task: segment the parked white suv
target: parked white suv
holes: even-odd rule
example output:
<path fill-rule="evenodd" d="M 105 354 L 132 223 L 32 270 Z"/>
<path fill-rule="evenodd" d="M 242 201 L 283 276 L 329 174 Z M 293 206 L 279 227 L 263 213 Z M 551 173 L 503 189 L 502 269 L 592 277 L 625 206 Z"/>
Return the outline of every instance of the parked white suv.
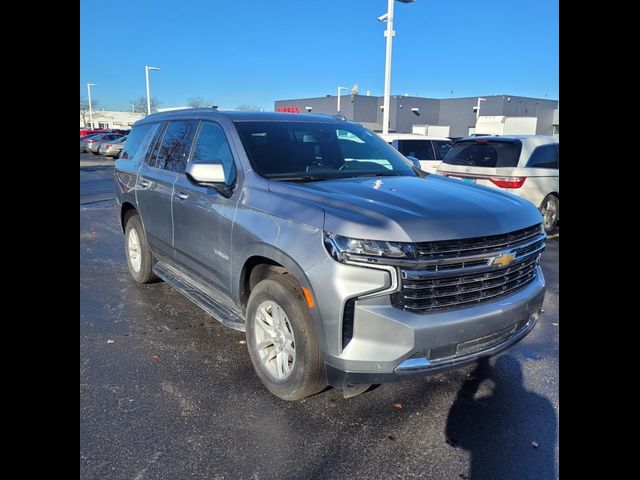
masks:
<path fill-rule="evenodd" d="M 497 188 L 519 196 L 530 201 L 539 208 L 544 217 L 544 227 L 547 232 L 553 231 L 559 221 L 559 141 L 556 137 L 543 135 L 521 136 L 497 136 L 468 138 L 457 141 L 437 169 L 436 173 L 465 181 Z"/>
<path fill-rule="evenodd" d="M 453 145 L 452 139 L 444 137 L 428 136 L 416 134 L 399 134 L 379 134 L 387 143 L 391 144 L 394 148 L 407 157 L 413 157 L 420 161 L 421 169 L 433 174 Z"/>

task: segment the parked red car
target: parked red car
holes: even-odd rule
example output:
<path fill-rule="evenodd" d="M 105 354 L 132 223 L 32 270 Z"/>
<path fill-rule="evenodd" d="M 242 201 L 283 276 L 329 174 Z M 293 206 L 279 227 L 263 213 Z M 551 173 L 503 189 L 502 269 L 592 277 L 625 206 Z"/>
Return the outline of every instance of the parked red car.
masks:
<path fill-rule="evenodd" d="M 88 135 L 100 133 L 109 133 L 109 130 L 103 129 L 80 129 L 80 138 L 82 138 Z"/>

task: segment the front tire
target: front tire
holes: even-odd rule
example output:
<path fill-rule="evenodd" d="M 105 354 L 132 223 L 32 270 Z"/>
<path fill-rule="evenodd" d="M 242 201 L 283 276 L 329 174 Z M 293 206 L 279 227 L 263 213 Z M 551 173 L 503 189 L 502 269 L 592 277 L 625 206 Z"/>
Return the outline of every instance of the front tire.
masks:
<path fill-rule="evenodd" d="M 299 400 L 319 392 L 325 388 L 326 382 L 323 363 L 310 312 L 298 283 L 288 275 L 273 274 L 257 284 L 250 294 L 246 318 L 246 341 L 253 366 L 260 380 L 271 393 L 284 400 L 290 401 Z"/>
<path fill-rule="evenodd" d="M 125 251 L 129 270 L 132 276 L 137 283 L 142 284 L 150 283 L 158 280 L 158 277 L 152 271 L 155 260 L 147 242 L 138 213 L 132 210 L 127 216 L 125 226 Z"/>
<path fill-rule="evenodd" d="M 543 216 L 543 225 L 546 233 L 548 234 L 552 232 L 556 227 L 558 223 L 559 219 L 559 198 L 552 194 L 548 194 L 544 199 L 541 204 L 540 210 Z"/>

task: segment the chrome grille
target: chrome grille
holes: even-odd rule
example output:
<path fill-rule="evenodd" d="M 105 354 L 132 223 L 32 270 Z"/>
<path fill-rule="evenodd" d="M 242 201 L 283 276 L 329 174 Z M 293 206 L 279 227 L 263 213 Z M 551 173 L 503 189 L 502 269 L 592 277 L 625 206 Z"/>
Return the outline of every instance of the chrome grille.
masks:
<path fill-rule="evenodd" d="M 501 235 L 489 236 L 449 241 L 425 242 L 416 244 L 421 259 L 432 259 L 456 257 L 481 254 L 507 248 L 515 244 L 534 239 L 539 237 L 541 233 L 541 228 L 539 224 L 531 227 Z"/>
<path fill-rule="evenodd" d="M 545 237 L 540 225 L 501 235 L 451 241 L 424 243 L 417 244 L 420 257 L 411 266 L 405 265 L 400 268 L 401 289 L 390 297 L 394 306 L 418 313 L 426 313 L 449 308 L 464 307 L 490 300 L 517 291 L 531 282 L 535 277 L 540 255 L 543 250 Z M 500 260 L 507 257 L 512 262 L 507 265 L 500 265 Z"/>

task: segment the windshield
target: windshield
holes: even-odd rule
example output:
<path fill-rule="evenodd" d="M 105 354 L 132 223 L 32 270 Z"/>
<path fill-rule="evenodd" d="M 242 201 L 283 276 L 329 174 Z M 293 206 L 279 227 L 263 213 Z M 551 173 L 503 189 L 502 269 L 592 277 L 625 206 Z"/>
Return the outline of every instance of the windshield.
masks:
<path fill-rule="evenodd" d="M 303 181 L 364 176 L 417 176 L 409 162 L 375 134 L 359 125 L 346 123 L 279 122 L 261 122 L 236 122 L 236 126 L 252 166 L 258 174 L 266 178 L 277 180 L 299 180 Z"/>
<path fill-rule="evenodd" d="M 455 143 L 442 162 L 446 164 L 489 168 L 516 167 L 520 154 L 520 142 L 515 143 L 498 141 L 480 140 L 472 141 L 462 141 Z"/>

